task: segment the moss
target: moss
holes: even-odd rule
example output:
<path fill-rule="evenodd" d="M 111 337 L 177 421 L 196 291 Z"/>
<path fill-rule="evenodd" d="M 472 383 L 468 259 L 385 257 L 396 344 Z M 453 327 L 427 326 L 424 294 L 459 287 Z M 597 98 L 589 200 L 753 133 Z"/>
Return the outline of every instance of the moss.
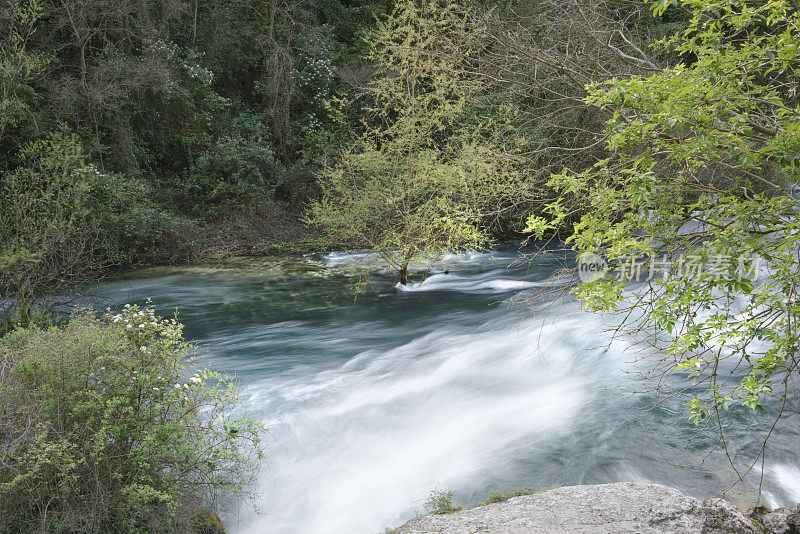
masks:
<path fill-rule="evenodd" d="M 541 489 L 530 489 L 522 487 L 507 490 L 501 489 L 492 489 L 484 502 L 478 506 L 483 506 L 500 502 L 503 502 L 509 499 L 520 496 L 538 494 L 550 490 L 558 488 L 558 485 L 553 485 L 549 487 Z"/>
<path fill-rule="evenodd" d="M 508 490 L 498 489 L 492 489 L 485 500 L 481 505 L 482 506 L 505 501 L 512 498 L 525 495 L 529 495 L 541 492 L 545 490 L 533 490 L 523 487 L 519 487 L 517 488 Z"/>
<path fill-rule="evenodd" d="M 193 526 L 193 534 L 227 534 L 227 530 L 224 524 L 217 514 L 207 508 L 201 508 L 196 511 Z"/>
<path fill-rule="evenodd" d="M 326 252 L 348 248 L 345 244 L 335 242 L 325 237 L 307 236 L 302 236 L 295 239 L 275 241 L 263 244 L 261 248 L 256 250 L 258 253 L 283 255 L 284 254 L 303 254 L 319 252 Z"/>

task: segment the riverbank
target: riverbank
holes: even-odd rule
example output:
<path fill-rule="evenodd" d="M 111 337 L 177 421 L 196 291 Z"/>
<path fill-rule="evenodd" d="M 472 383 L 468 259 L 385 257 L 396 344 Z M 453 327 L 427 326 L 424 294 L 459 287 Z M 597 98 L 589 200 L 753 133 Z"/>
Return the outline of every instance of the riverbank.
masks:
<path fill-rule="evenodd" d="M 170 233 L 164 233 L 159 241 L 149 245 L 151 252 L 140 257 L 137 264 L 122 264 L 108 270 L 104 275 L 115 276 L 147 267 L 167 267 L 196 266 L 214 264 L 226 264 L 239 258 L 267 256 L 298 255 L 354 250 L 360 248 L 359 243 L 333 240 L 318 229 L 306 224 L 304 217 L 306 211 L 305 207 L 276 202 L 265 202 L 253 208 L 234 214 L 227 218 L 201 224 L 197 221 L 186 220 Z M 510 240 L 518 242 L 527 236 L 510 232 L 494 235 L 497 244 Z"/>
<path fill-rule="evenodd" d="M 784 509 L 764 514 L 745 514 L 721 498 L 702 501 L 688 496 L 673 488 L 656 484 L 622 482 L 609 484 L 569 486 L 513 498 L 506 501 L 448 514 L 422 516 L 409 521 L 397 529 L 389 531 L 393 534 L 422 534 L 434 532 L 441 534 L 461 534 L 479 532 L 489 534 L 505 533 L 546 534 L 579 533 L 606 534 L 701 534 L 788 534 L 796 532 L 800 524 L 800 507 L 793 511 Z"/>
<path fill-rule="evenodd" d="M 333 242 L 305 223 L 302 218 L 303 210 L 276 203 L 266 203 L 256 208 L 228 219 L 209 224 L 200 229 L 195 243 L 196 251 L 194 261 L 218 260 L 233 256 L 247 256 L 289 254 L 302 254 L 314 252 L 326 252 L 338 249 L 347 248 L 347 244 Z"/>

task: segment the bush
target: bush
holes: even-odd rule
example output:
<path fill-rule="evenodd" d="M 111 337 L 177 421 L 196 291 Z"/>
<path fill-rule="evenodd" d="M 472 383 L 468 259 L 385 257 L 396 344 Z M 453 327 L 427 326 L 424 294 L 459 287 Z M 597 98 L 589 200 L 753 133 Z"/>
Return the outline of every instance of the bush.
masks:
<path fill-rule="evenodd" d="M 85 280 L 100 267 L 95 254 L 99 247 L 98 229 L 102 227 L 98 222 L 91 200 L 91 186 L 96 170 L 86 165 L 82 149 L 74 135 L 53 134 L 40 140 L 26 144 L 17 155 L 14 169 L 0 173 L 0 295 L 6 298 L 0 302 L 0 334 L 14 318 L 24 326 L 28 323 L 35 304 L 43 306 L 43 302 L 36 302 L 45 291 L 56 293 L 66 285 Z"/>
<path fill-rule="evenodd" d="M 170 231 L 170 216 L 157 210 L 148 198 L 152 194 L 140 181 L 121 175 L 102 171 L 89 161 L 76 135 L 60 132 L 26 144 L 19 150 L 7 172 L 0 173 L 0 297 L 0 335 L 16 325 L 27 326 L 39 315 L 46 318 L 53 309 L 73 299 L 75 285 L 93 280 L 109 267 L 135 264 L 143 254 L 146 259 L 156 250 L 166 250 L 164 242 L 170 234 L 187 235 L 186 231 Z M 184 255 L 185 246 L 176 251 L 175 256 Z"/>
<path fill-rule="evenodd" d="M 187 183 L 187 191 L 190 197 L 185 209 L 200 217 L 215 220 L 230 211 L 250 207 L 263 200 L 272 197 L 276 189 L 282 185 L 284 177 L 282 170 L 273 153 L 268 131 L 257 117 L 244 113 L 234 120 L 229 133 L 221 137 L 209 148 L 200 154 L 191 167 Z"/>
<path fill-rule="evenodd" d="M 98 224 L 99 237 L 94 255 L 97 263 L 106 268 L 136 265 L 153 261 L 158 256 L 165 256 L 165 262 L 183 254 L 175 249 L 184 247 L 169 246 L 166 242 L 175 234 L 187 236 L 193 233 L 183 229 L 176 231 L 172 229 L 177 217 L 168 211 L 159 208 L 151 199 L 154 195 L 152 189 L 141 181 L 130 176 L 114 173 L 101 172 L 92 165 L 86 166 L 93 171 L 87 184 L 92 209 Z"/>
<path fill-rule="evenodd" d="M 230 380 L 206 368 L 197 368 L 189 354 L 192 348 L 181 338 L 182 326 L 175 319 L 167 320 L 156 317 L 152 309 L 133 306 L 118 314 L 97 318 L 89 314 L 77 315 L 64 327 L 17 329 L 0 339 L 0 532 L 78 532 L 95 533 L 140 532 L 187 532 L 202 509 L 217 510 L 226 501 L 223 497 L 248 496 L 259 451 L 260 426 L 249 420 L 229 415 L 238 402 L 237 390 Z"/>
<path fill-rule="evenodd" d="M 425 504 L 426 511 L 430 514 L 449 514 L 460 511 L 464 508 L 460 505 L 453 503 L 454 491 L 434 490 L 430 494 L 428 499 Z"/>

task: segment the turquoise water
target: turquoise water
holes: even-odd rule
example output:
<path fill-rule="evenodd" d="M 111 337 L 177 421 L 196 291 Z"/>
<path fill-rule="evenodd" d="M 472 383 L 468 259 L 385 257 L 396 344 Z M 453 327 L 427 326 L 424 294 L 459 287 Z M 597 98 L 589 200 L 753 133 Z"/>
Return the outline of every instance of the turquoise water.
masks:
<path fill-rule="evenodd" d="M 398 292 L 388 272 L 374 273 L 355 299 L 355 287 L 361 278 L 358 268 L 372 260 L 365 254 L 335 254 L 251 260 L 232 268 L 150 270 L 104 286 L 103 292 L 119 304 L 151 301 L 165 315 L 178 306 L 189 337 L 199 342 L 204 360 L 241 380 L 249 412 L 268 426 L 267 459 L 260 474 L 260 516 L 243 508 L 224 517 L 232 531 L 242 533 L 376 533 L 414 516 L 433 489 L 452 490 L 463 505 L 480 503 L 491 488 L 540 487 L 629 480 L 666 483 L 703 499 L 718 494 L 735 475 L 723 453 L 714 453 L 699 467 L 684 467 L 704 460 L 701 452 L 714 442 L 712 434 L 684 444 L 695 431 L 678 400 L 646 411 L 652 396 L 627 394 L 625 388 L 646 389 L 634 373 L 636 355 L 628 339 L 611 341 L 601 318 L 580 311 L 571 299 L 540 294 L 552 281 L 565 260 L 555 252 L 539 257 L 535 263 L 520 262 L 517 248 L 509 246 L 492 253 L 451 257 L 421 285 Z M 764 470 L 764 498 L 773 506 L 800 501 L 800 407 L 791 406 L 779 432 L 771 438 Z M 759 419 L 747 430 L 747 414 L 739 411 L 730 428 L 729 450 L 740 465 L 753 456 L 768 421 Z M 728 494 L 736 503 L 753 500 L 762 470 L 758 465 L 755 474 Z"/>

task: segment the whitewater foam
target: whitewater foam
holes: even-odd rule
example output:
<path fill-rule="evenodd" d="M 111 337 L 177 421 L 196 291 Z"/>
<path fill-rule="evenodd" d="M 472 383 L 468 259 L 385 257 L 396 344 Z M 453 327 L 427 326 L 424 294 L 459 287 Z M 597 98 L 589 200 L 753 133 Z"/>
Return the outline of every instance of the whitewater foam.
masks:
<path fill-rule="evenodd" d="M 535 447 L 544 440 L 555 440 L 579 410 L 586 408 L 594 393 L 589 383 L 576 372 L 571 350 L 549 343 L 546 359 L 532 354 L 532 347 L 539 335 L 540 324 L 530 319 L 514 328 L 493 321 L 475 333 L 446 327 L 385 352 L 365 351 L 341 367 L 286 381 L 266 381 L 251 385 L 249 404 L 262 406 L 275 443 L 269 467 L 262 480 L 264 517 L 252 518 L 243 532 L 321 532 L 332 533 L 375 532 L 411 515 L 430 489 L 464 487 L 471 478 L 481 478 L 515 459 L 515 451 Z"/>

